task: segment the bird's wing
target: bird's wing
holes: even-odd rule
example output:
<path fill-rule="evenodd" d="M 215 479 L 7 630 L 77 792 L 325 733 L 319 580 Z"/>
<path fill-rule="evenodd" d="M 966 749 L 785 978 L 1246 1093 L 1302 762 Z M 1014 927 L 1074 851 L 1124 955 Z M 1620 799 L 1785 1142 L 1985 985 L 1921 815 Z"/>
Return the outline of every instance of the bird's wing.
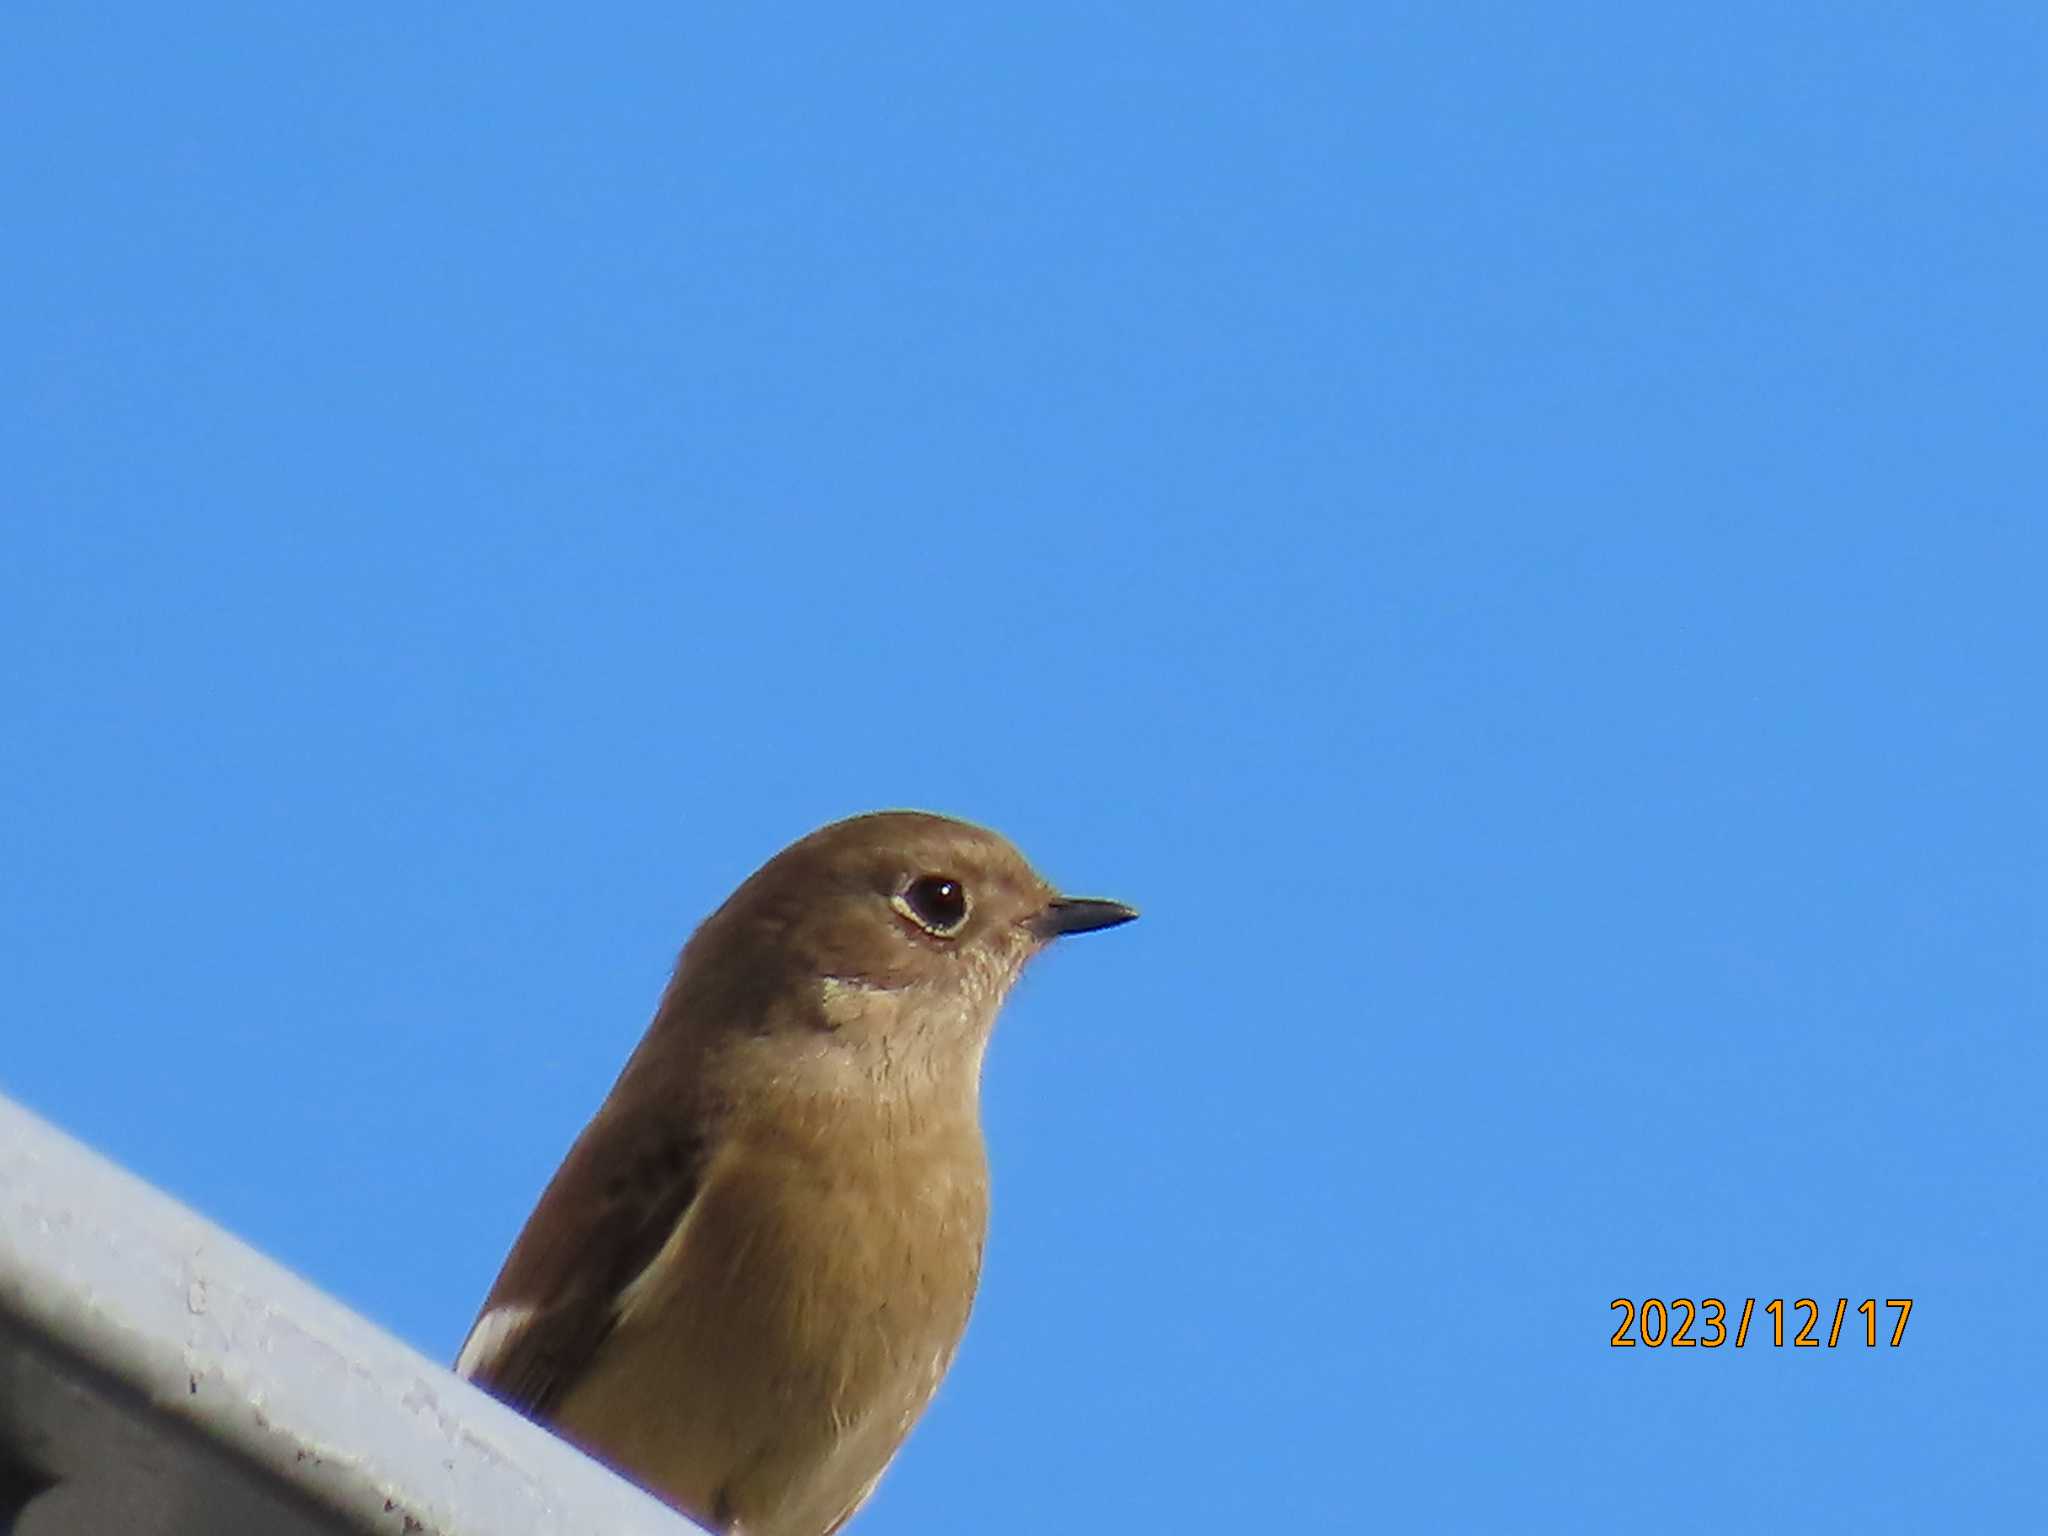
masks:
<path fill-rule="evenodd" d="M 703 1182 L 702 1143 L 669 1107 L 651 1103 L 633 1107 L 607 1105 L 581 1134 L 517 1239 L 457 1358 L 456 1371 L 530 1417 L 547 1420 L 616 1324 L 621 1294 L 652 1261 L 693 1203 Z"/>

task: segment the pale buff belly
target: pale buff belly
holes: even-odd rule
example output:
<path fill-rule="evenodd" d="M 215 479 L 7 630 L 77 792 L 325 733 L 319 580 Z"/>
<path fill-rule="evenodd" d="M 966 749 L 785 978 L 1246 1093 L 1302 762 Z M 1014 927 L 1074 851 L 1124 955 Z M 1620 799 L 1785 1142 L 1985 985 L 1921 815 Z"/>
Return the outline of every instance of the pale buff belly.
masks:
<path fill-rule="evenodd" d="M 930 1146 L 898 1149 L 889 1169 L 823 1169 L 794 1151 L 753 1148 L 718 1164 L 674 1237 L 634 1288 L 618 1327 L 554 1417 L 562 1432 L 704 1523 L 754 1536 L 821 1536 L 860 1503 L 930 1399 L 963 1331 L 979 1267 L 986 1213 L 980 1145 L 949 1138 Z"/>

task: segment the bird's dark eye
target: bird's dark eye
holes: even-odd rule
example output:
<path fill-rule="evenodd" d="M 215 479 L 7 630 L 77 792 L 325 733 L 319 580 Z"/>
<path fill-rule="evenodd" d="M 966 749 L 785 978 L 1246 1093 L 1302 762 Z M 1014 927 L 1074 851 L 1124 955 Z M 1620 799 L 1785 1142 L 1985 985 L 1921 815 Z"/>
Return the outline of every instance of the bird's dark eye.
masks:
<path fill-rule="evenodd" d="M 959 880 L 936 874 L 917 877 L 893 900 L 896 908 L 934 936 L 946 937 L 956 933 L 965 922 L 969 906 L 966 890 Z"/>

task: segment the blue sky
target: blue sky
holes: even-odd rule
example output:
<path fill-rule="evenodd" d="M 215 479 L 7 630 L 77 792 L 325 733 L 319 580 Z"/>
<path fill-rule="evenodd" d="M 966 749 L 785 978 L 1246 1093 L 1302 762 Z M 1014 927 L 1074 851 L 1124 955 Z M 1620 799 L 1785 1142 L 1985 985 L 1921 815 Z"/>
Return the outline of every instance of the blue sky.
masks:
<path fill-rule="evenodd" d="M 0 927 L 7 1035 L 0 1085 L 433 1355 L 449 1357 L 539 1188 L 637 1038 L 687 930 L 762 859 L 815 824 L 873 806 L 923 805 L 996 825 L 1067 887 L 1139 903 L 1144 921 L 1052 955 L 1006 1011 L 985 1084 L 998 1196 L 983 1297 L 956 1370 L 858 1531 L 2007 1529 L 2043 1520 L 2045 959 L 2048 196 L 2041 177 L 2048 22 L 2027 6 L 1073 6 L 828 8 L 17 7 L 4 24 L 0 347 Z M 1612 1298 L 1914 1297 L 1901 1349 L 1611 1349 Z"/>

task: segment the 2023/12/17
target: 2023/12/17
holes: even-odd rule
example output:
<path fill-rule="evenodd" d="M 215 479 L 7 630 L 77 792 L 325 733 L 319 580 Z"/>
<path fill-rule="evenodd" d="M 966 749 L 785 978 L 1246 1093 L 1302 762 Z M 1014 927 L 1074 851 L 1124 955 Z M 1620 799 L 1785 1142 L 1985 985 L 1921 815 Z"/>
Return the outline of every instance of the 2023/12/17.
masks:
<path fill-rule="evenodd" d="M 1623 1315 L 1610 1340 L 1611 1347 L 1692 1347 L 1715 1348 L 1731 1341 L 1739 1349 L 1747 1344 L 1753 1317 L 1759 1309 L 1771 1320 L 1771 1345 L 1781 1348 L 1787 1344 L 1787 1316 L 1805 1313 L 1805 1321 L 1789 1338 L 1794 1347 L 1819 1348 L 1824 1341 L 1813 1333 L 1822 1315 L 1822 1304 L 1810 1297 L 1787 1302 L 1775 1297 L 1759 1306 L 1755 1297 L 1745 1298 L 1732 1335 L 1725 1321 L 1729 1308 L 1720 1298 L 1706 1297 L 1696 1303 L 1688 1298 L 1630 1300 L 1616 1297 L 1609 1306 Z M 1879 1301 L 1868 1297 L 1852 1307 L 1864 1324 L 1858 1329 L 1867 1348 L 1879 1345 Z M 1898 1314 L 1890 1330 L 1889 1347 L 1899 1348 L 1914 1304 L 1913 1298 L 1886 1298 L 1881 1306 Z M 1825 1341 L 1827 1348 L 1838 1347 L 1852 1308 L 1847 1297 L 1836 1300 Z M 1701 1336 L 1692 1336 L 1695 1322 L 1702 1328 Z M 1640 1338 L 1630 1336 L 1633 1328 Z"/>

